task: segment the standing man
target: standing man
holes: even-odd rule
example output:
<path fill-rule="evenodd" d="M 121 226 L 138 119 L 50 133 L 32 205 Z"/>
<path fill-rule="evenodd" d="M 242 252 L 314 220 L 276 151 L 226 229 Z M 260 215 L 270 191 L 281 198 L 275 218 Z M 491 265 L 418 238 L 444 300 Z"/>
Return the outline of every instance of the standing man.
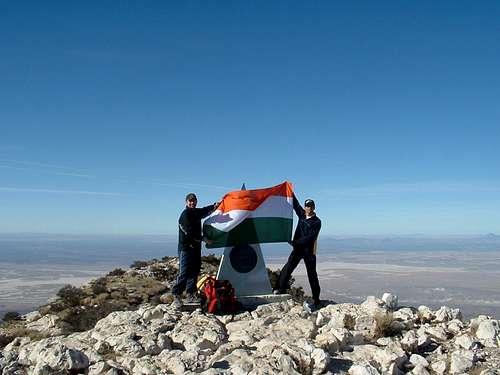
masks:
<path fill-rule="evenodd" d="M 217 203 L 201 208 L 196 208 L 197 202 L 197 197 L 193 192 L 186 195 L 186 206 L 180 216 L 178 221 L 179 227 L 179 240 L 178 244 L 179 270 L 176 283 L 172 289 L 175 304 L 179 305 L 181 301 L 180 296 L 185 290 L 188 295 L 188 301 L 193 302 L 197 301 L 195 296 L 197 279 L 199 275 L 201 267 L 201 242 L 210 243 L 210 240 L 203 238 L 202 233 L 201 220 L 213 212 L 220 205 Z"/>
<path fill-rule="evenodd" d="M 317 216 L 315 212 L 315 202 L 311 199 L 307 199 L 304 203 L 304 208 L 300 205 L 294 193 L 293 198 L 293 206 L 299 220 L 293 239 L 290 243 L 293 248 L 286 264 L 280 272 L 276 293 L 285 293 L 291 276 L 301 259 L 303 259 L 306 267 L 314 304 L 316 308 L 320 307 L 320 287 L 316 267 L 316 252 L 317 240 L 321 227 L 321 221 Z"/>

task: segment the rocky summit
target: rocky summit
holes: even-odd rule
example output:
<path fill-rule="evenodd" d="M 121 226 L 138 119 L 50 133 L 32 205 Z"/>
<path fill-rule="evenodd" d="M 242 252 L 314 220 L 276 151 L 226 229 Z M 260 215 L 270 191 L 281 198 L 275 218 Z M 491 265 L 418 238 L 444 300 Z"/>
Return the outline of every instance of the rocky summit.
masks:
<path fill-rule="evenodd" d="M 488 316 L 480 316 L 464 322 L 459 309 L 399 306 L 397 297 L 387 292 L 380 298 L 370 296 L 361 304 L 327 302 L 320 310 L 312 311 L 299 300 L 268 304 L 232 315 L 213 315 L 199 311 L 187 312 L 159 298 L 159 294 L 169 290 L 176 272 L 175 258 L 160 261 L 144 262 L 127 271 L 115 271 L 83 288 L 68 288 L 53 301 L 34 312 L 6 322 L 0 330 L 0 375 L 127 374 L 343 374 L 360 375 L 385 374 L 468 374 L 487 375 L 500 374 L 500 329 L 498 321 Z M 217 261 L 204 264 L 204 271 L 214 271 Z"/>

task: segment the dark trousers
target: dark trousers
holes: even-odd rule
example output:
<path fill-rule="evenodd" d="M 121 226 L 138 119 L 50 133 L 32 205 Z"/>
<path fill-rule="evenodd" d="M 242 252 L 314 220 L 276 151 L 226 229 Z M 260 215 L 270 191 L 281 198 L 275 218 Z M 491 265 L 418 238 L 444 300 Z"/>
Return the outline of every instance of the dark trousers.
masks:
<path fill-rule="evenodd" d="M 320 287 L 318 277 L 316 270 L 316 255 L 311 252 L 298 250 L 294 249 L 291 253 L 286 264 L 281 271 L 278 282 L 278 289 L 283 291 L 288 289 L 288 283 L 293 272 L 299 263 L 302 258 L 305 264 L 314 302 L 319 301 L 320 291 Z"/>
<path fill-rule="evenodd" d="M 176 283 L 172 289 L 172 294 L 177 295 L 181 295 L 185 290 L 187 294 L 192 294 L 196 292 L 196 285 L 201 267 L 201 249 L 190 249 L 186 250 L 178 250 L 179 262 L 179 272 L 177 278 Z"/>

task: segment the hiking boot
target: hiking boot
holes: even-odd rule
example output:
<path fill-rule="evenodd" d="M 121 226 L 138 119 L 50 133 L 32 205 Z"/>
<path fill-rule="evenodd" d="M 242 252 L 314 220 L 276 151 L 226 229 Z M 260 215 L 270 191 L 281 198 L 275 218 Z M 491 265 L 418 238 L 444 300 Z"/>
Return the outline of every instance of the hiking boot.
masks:
<path fill-rule="evenodd" d="M 311 314 L 313 312 L 313 308 L 311 304 L 306 301 L 304 301 L 302 306 L 303 306 L 304 311 L 308 313 L 309 314 Z"/>
<path fill-rule="evenodd" d="M 201 304 L 201 299 L 195 294 L 188 294 L 184 302 L 187 304 Z"/>
<path fill-rule="evenodd" d="M 183 304 L 181 299 L 180 296 L 176 295 L 173 295 L 173 302 L 171 304 L 172 307 L 177 308 L 181 308 Z"/>

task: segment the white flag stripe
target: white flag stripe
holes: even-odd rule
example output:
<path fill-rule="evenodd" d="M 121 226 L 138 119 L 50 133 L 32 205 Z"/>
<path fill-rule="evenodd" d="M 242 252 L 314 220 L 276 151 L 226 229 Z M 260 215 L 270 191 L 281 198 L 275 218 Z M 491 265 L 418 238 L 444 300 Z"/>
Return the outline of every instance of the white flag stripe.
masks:
<path fill-rule="evenodd" d="M 204 225 L 209 225 L 219 230 L 226 232 L 230 231 L 232 229 L 248 218 L 278 218 L 293 219 L 293 210 L 291 209 L 293 205 L 293 197 L 275 196 L 269 196 L 256 210 L 232 210 L 223 214 L 219 209 L 215 211 L 205 220 Z"/>

